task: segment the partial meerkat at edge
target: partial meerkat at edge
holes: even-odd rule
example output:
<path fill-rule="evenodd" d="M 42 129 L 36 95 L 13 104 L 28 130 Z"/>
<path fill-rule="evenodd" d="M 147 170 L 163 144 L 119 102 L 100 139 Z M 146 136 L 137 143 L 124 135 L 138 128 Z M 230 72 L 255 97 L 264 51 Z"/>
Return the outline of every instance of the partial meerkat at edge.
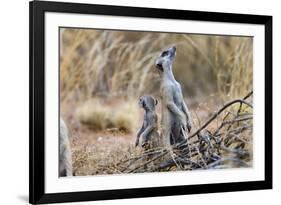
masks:
<path fill-rule="evenodd" d="M 71 149 L 70 142 L 70 138 L 67 127 L 63 119 L 61 117 L 60 120 L 60 124 L 59 143 L 59 176 L 62 177 L 67 176 L 71 176 L 73 175 L 72 160 Z"/>

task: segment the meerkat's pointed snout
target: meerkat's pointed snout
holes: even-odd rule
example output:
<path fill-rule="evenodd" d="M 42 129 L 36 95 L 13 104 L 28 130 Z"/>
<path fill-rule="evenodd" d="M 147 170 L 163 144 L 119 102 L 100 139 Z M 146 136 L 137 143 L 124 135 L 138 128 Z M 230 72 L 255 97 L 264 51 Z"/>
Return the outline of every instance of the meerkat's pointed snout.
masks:
<path fill-rule="evenodd" d="M 174 56 L 176 55 L 176 46 L 173 46 L 169 49 L 173 57 Z"/>

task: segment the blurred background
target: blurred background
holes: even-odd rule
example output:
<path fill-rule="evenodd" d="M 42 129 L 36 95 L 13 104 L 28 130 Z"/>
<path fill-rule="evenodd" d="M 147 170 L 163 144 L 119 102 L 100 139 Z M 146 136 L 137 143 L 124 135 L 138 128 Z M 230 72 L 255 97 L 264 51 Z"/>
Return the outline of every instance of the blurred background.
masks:
<path fill-rule="evenodd" d="M 103 164 L 101 158 L 116 161 L 116 154 L 121 148 L 124 153 L 131 153 L 126 149 L 133 149 L 132 145 L 135 139 L 135 135 L 142 122 L 143 111 L 137 105 L 138 98 L 142 95 L 151 95 L 159 99 L 160 78 L 157 70 L 154 65 L 155 60 L 162 50 L 174 44 L 177 48 L 177 53 L 173 69 L 176 80 L 181 84 L 186 102 L 192 113 L 194 125 L 198 126 L 207 119 L 210 114 L 227 101 L 245 96 L 252 89 L 253 65 L 253 41 L 252 37 L 181 34 L 171 33 L 143 32 L 61 28 L 60 33 L 60 104 L 61 116 L 66 122 L 73 136 L 72 141 L 74 168 L 77 175 L 98 174 Z M 161 102 L 157 107 L 158 118 L 161 118 L 160 110 Z M 96 153 L 104 153 L 98 157 Z M 125 156 L 120 155 L 120 159 Z"/>
<path fill-rule="evenodd" d="M 79 100 L 83 100 L 97 96 L 117 96 L 140 95 L 149 93 L 157 95 L 159 90 L 159 80 L 154 64 L 156 58 L 163 49 L 173 45 L 177 45 L 177 55 L 174 66 L 174 75 L 183 87 L 183 91 L 189 96 L 196 97 L 219 92 L 223 95 L 239 96 L 245 94 L 252 86 L 252 74 L 253 42 L 251 37 L 239 37 L 207 35 L 198 35 L 167 33 L 145 32 L 119 31 L 84 29 L 74 29 L 60 28 L 61 40 L 60 66 L 61 78 L 61 100 L 75 97 Z"/>

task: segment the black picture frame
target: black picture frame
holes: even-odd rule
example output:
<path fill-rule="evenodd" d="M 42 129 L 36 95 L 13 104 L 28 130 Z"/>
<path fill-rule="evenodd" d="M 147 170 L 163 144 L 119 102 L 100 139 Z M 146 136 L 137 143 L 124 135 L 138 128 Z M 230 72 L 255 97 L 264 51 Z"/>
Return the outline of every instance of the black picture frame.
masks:
<path fill-rule="evenodd" d="M 30 81 L 29 89 L 30 95 L 29 119 L 30 125 L 29 131 L 30 135 L 29 152 L 30 156 L 29 173 L 29 202 L 35 204 L 82 201 L 101 200 L 131 198 L 176 195 L 222 192 L 269 189 L 272 189 L 272 16 L 207 12 L 146 8 L 129 7 L 71 3 L 36 1 L 32 1 L 29 5 L 30 18 L 29 21 L 30 28 L 29 33 L 30 51 L 30 69 L 29 73 Z M 102 15 L 121 16 L 142 17 L 170 19 L 193 20 L 203 21 L 251 24 L 265 25 L 265 128 L 265 181 L 259 181 L 240 182 L 230 183 L 206 184 L 175 186 L 147 188 L 125 189 L 118 190 L 96 191 L 77 192 L 65 193 L 45 193 L 45 162 L 44 164 L 45 153 L 44 139 L 45 135 L 45 93 L 44 50 L 45 12 L 52 12 L 73 13 Z"/>

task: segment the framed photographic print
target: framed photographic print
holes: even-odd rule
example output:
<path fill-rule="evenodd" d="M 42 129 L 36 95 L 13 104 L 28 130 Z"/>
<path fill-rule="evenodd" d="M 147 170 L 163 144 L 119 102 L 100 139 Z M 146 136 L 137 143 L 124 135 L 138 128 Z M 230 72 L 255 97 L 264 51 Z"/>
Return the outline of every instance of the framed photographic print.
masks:
<path fill-rule="evenodd" d="M 272 188 L 272 17 L 268 16 L 160 9 L 68 3 L 32 1 L 30 5 L 30 204 L 51 203 L 176 195 L 266 189 Z"/>

